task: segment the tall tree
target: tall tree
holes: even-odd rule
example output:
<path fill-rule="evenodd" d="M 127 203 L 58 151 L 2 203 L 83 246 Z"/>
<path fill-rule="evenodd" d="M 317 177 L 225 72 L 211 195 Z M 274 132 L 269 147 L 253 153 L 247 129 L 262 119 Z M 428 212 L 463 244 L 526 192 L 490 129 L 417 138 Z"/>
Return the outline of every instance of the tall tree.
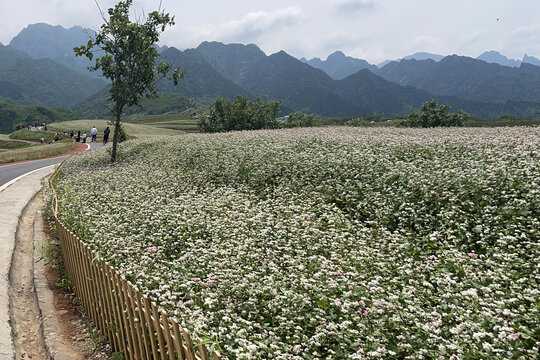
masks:
<path fill-rule="evenodd" d="M 75 56 L 85 56 L 91 60 L 94 56 L 94 52 L 100 50 L 104 52 L 103 56 L 95 59 L 95 65 L 88 67 L 92 71 L 102 70 L 103 76 L 111 81 L 110 95 L 109 99 L 112 103 L 111 111 L 115 119 L 115 124 L 111 157 L 111 162 L 116 162 L 117 146 L 122 114 L 126 107 L 139 106 L 143 97 L 154 98 L 158 97 L 156 82 L 167 76 L 171 69 L 171 65 L 162 60 L 158 65 L 156 61 L 159 53 L 155 46 L 159 39 L 160 33 L 165 31 L 165 27 L 174 25 L 174 18 L 159 9 L 148 14 L 144 23 L 130 20 L 129 11 L 133 0 L 120 1 L 114 8 L 108 9 L 108 20 L 100 8 L 100 10 L 104 23 L 96 33 L 94 39 L 90 39 L 87 44 L 74 48 Z M 176 68 L 169 78 L 176 85 L 185 73 L 180 73 L 180 68 Z"/>

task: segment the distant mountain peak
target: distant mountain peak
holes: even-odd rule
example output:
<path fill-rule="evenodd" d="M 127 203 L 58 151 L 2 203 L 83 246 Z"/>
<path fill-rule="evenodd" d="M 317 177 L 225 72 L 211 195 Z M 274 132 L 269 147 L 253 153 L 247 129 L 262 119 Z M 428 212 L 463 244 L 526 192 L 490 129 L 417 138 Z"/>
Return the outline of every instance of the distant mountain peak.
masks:
<path fill-rule="evenodd" d="M 524 63 L 531 64 L 536 66 L 540 66 L 540 59 L 537 58 L 532 56 L 528 56 L 526 53 L 523 57 L 522 61 L 522 65 Z"/>
<path fill-rule="evenodd" d="M 305 63 L 306 63 L 315 68 L 322 70 L 335 80 L 340 80 L 363 69 L 368 69 L 373 72 L 377 70 L 377 66 L 369 64 L 367 61 L 348 56 L 343 52 L 338 50 L 329 55 L 326 60 L 322 61 L 320 58 L 316 57 L 309 60 L 300 60 Z"/>
<path fill-rule="evenodd" d="M 437 62 L 442 60 L 445 56 L 443 55 L 435 54 L 427 52 L 416 52 L 416 53 L 404 57 L 403 59 L 406 60 L 414 59 L 415 60 L 432 60 Z"/>
<path fill-rule="evenodd" d="M 331 54 L 327 57 L 327 61 L 332 59 L 333 60 L 342 59 L 346 58 L 346 56 L 343 52 L 338 50 Z"/>
<path fill-rule="evenodd" d="M 476 58 L 480 60 L 490 63 L 496 63 L 505 66 L 514 67 L 518 67 L 521 65 L 521 61 L 516 59 L 510 59 L 503 55 L 499 52 L 494 50 L 490 50 L 483 53 Z"/>

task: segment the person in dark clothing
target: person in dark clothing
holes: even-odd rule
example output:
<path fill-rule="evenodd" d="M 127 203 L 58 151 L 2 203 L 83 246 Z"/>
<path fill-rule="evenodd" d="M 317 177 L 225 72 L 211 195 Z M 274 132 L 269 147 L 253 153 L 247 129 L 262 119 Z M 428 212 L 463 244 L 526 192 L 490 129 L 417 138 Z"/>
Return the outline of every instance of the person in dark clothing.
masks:
<path fill-rule="evenodd" d="M 69 135 L 70 137 L 70 139 L 73 139 L 74 135 L 74 131 L 72 129 Z"/>
<path fill-rule="evenodd" d="M 81 138 L 81 133 L 79 130 L 76 137 L 76 142 L 80 142 Z"/>
<path fill-rule="evenodd" d="M 107 144 L 108 142 L 110 132 L 110 128 L 108 127 L 104 130 L 103 137 L 103 144 Z"/>

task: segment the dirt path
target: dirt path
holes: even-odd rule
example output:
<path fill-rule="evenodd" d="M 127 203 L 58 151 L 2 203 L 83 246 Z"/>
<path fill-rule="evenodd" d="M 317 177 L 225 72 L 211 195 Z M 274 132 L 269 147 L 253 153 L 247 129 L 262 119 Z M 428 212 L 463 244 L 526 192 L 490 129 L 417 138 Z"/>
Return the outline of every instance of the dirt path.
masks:
<path fill-rule="evenodd" d="M 41 203 L 39 196 L 35 196 L 28 204 L 21 215 L 16 236 L 16 241 L 9 275 L 10 279 L 9 299 L 10 305 L 10 319 L 12 326 L 13 342 L 16 352 L 16 359 L 49 359 L 45 348 L 41 323 L 41 315 L 39 309 L 33 280 L 34 260 L 33 254 L 34 224 L 35 217 Z"/>
<path fill-rule="evenodd" d="M 19 220 L 9 276 L 10 282 L 9 294 L 10 318 L 16 360 L 38 359 L 73 360 L 88 360 L 109 359 L 110 347 L 100 339 L 98 335 L 89 329 L 89 320 L 79 313 L 73 293 L 55 285 L 61 279 L 61 275 L 46 265 L 45 251 L 48 247 L 46 237 L 55 235 L 44 222 L 41 210 L 44 203 L 42 193 L 38 193 L 25 207 Z"/>

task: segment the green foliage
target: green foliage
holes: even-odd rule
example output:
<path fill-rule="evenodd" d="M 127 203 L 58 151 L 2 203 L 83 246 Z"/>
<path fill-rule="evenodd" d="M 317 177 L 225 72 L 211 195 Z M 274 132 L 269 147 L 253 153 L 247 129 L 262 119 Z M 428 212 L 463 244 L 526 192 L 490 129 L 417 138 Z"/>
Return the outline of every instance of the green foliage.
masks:
<path fill-rule="evenodd" d="M 124 109 L 124 115 L 128 116 L 153 115 L 162 114 L 173 111 L 178 112 L 186 111 L 192 108 L 198 109 L 207 108 L 207 106 L 203 106 L 196 101 L 181 94 L 164 92 L 157 98 L 153 99 L 143 98 L 139 106 L 128 107 Z M 108 99 L 108 90 L 103 90 L 78 105 L 75 109 L 79 112 L 86 118 L 102 118 L 106 119 L 111 118 L 111 110 L 107 107 Z M 123 121 L 129 121 L 127 118 Z"/>
<path fill-rule="evenodd" d="M 218 98 L 215 103 L 210 108 L 210 116 L 201 118 L 199 125 L 200 131 L 209 133 L 246 130 L 273 129 L 281 127 L 276 118 L 282 101 L 265 101 L 261 98 L 257 98 L 250 100 L 244 95 L 237 95 L 234 102 L 229 99 Z"/>
<path fill-rule="evenodd" d="M 362 117 L 357 117 L 359 118 L 354 118 L 346 122 L 348 123 L 345 123 L 349 126 L 359 127 L 367 125 L 366 124 L 366 122 L 364 118 Z"/>
<path fill-rule="evenodd" d="M 24 125 L 38 123 L 49 123 L 57 121 L 62 121 L 76 118 L 77 116 L 73 111 L 63 108 L 46 108 L 42 106 L 25 106 L 12 104 L 0 103 L 0 133 L 11 133 L 17 125 Z"/>
<path fill-rule="evenodd" d="M 315 116 L 314 114 L 299 112 L 294 112 L 289 114 L 288 121 L 284 122 L 282 127 L 286 128 L 301 127 L 311 127 L 315 126 Z"/>
<path fill-rule="evenodd" d="M 375 114 L 373 115 L 365 116 L 349 119 L 345 125 L 357 127 L 363 126 L 367 126 L 376 122 L 380 122 L 384 120 L 384 116 L 381 114 Z"/>
<path fill-rule="evenodd" d="M 92 79 L 87 76 L 71 70 L 49 59 L 34 59 L 22 52 L 8 46 L 0 46 L 0 97 L 7 99 L 15 103 L 23 105 L 68 106 L 73 106 L 104 87 L 106 83 L 101 79 Z"/>
<path fill-rule="evenodd" d="M 27 142 L 14 140 L 4 140 L 0 139 L 0 149 L 9 150 L 27 147 L 34 145 L 32 144 Z"/>
<path fill-rule="evenodd" d="M 21 140 L 34 141 L 39 141 L 43 137 L 46 143 L 50 142 L 54 137 L 54 132 L 38 131 L 30 131 L 24 128 L 11 133 L 10 136 L 11 139 Z"/>
<path fill-rule="evenodd" d="M 132 22 L 129 17 L 129 10 L 132 4 L 132 0 L 121 1 L 113 8 L 108 9 L 109 17 L 96 33 L 95 39 L 88 40 L 88 44 L 73 48 L 76 56 L 85 56 L 92 61 L 95 48 L 104 51 L 104 55 L 95 59 L 95 64 L 89 68 L 92 72 L 101 70 L 105 78 L 111 80 L 110 95 L 109 100 L 113 103 L 112 110 L 116 121 L 114 130 L 111 162 L 115 162 L 118 139 L 120 132 L 120 120 L 126 107 L 139 106 L 143 97 L 152 98 L 158 97 L 156 82 L 161 78 L 165 77 L 171 69 L 171 65 L 163 60 L 156 65 L 159 52 L 154 45 L 158 42 L 160 33 L 164 31 L 166 27 L 174 25 L 174 18 L 167 13 L 155 11 L 149 13 L 145 23 Z M 180 68 L 176 68 L 169 78 L 176 85 L 185 74 L 179 72 Z"/>
<path fill-rule="evenodd" d="M 425 128 L 432 127 L 458 127 L 464 125 L 464 121 L 468 119 L 469 115 L 461 109 L 453 113 L 449 113 L 450 106 L 446 105 L 438 105 L 438 100 L 434 99 L 423 104 L 420 113 L 413 111 L 409 114 L 408 118 L 400 123 L 401 126 L 412 127 L 421 127 Z"/>

